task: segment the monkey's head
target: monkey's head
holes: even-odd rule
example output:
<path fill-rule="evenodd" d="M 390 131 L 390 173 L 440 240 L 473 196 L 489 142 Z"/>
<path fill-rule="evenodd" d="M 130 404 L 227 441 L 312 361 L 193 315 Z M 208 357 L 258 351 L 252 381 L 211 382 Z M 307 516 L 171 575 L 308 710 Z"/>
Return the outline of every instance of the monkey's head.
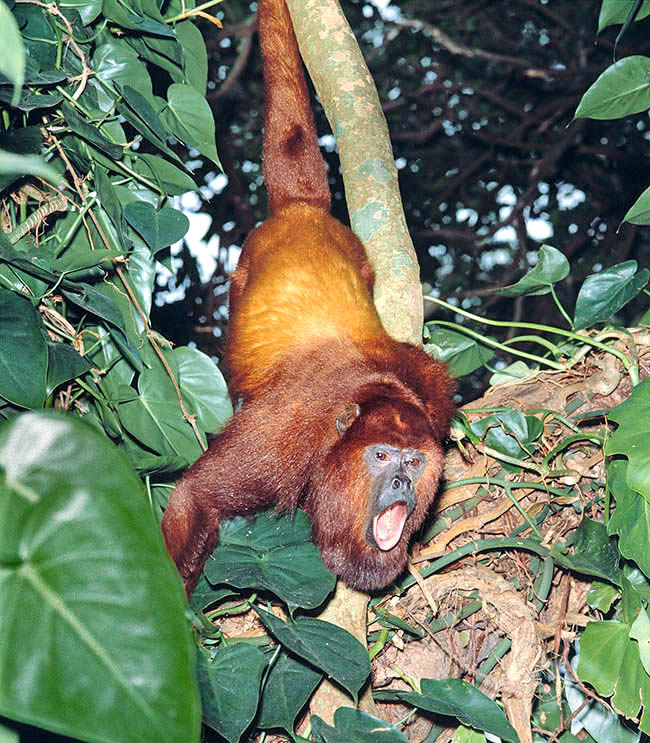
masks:
<path fill-rule="evenodd" d="M 308 489 L 304 505 L 312 520 L 312 532 L 326 565 L 349 585 L 364 590 L 381 588 L 398 576 L 405 566 L 410 537 L 421 525 L 434 499 L 443 467 L 443 455 L 436 427 L 425 410 L 413 403 L 381 396 L 362 404 L 349 406 L 337 420 L 338 439 L 317 467 Z"/>

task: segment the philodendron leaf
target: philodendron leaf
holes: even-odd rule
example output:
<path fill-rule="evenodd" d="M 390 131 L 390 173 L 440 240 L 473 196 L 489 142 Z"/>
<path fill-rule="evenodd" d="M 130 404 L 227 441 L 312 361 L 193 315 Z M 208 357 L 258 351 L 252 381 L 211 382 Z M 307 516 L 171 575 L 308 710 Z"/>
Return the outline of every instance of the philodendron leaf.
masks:
<path fill-rule="evenodd" d="M 290 733 L 294 730 L 295 718 L 306 703 L 324 675 L 310 665 L 295 658 L 284 651 L 273 666 L 265 684 L 258 717 L 256 723 L 257 727 L 264 729 L 283 729 Z"/>
<path fill-rule="evenodd" d="M 199 741 L 200 707 L 195 672 L 195 649 L 185 617 L 186 603 L 179 577 L 166 551 L 159 528 L 138 478 L 118 450 L 103 436 L 75 418 L 49 413 L 29 413 L 10 420 L 0 431 L 0 715 L 93 743 L 131 743 L 135 741 Z"/>
<path fill-rule="evenodd" d="M 619 424 L 617 429 L 608 439 L 604 450 L 607 455 L 621 454 L 627 457 L 629 462 L 626 479 L 629 487 L 643 496 L 646 501 L 650 504 L 650 452 L 645 444 L 650 434 L 650 378 L 647 378 L 633 388 L 629 397 L 610 411 L 609 418 Z"/>
<path fill-rule="evenodd" d="M 168 207 L 164 207 L 158 211 L 151 205 L 143 201 L 136 201 L 126 205 L 123 211 L 125 219 L 141 236 L 145 241 L 153 254 L 183 238 L 189 228 L 189 221 L 186 215 L 175 209 Z"/>
<path fill-rule="evenodd" d="M 549 245 L 543 245 L 538 252 L 538 263 L 530 271 L 515 284 L 498 289 L 496 293 L 506 297 L 533 296 L 543 295 L 549 293 L 553 285 L 566 278 L 570 269 L 568 260 L 560 251 Z"/>
<path fill-rule="evenodd" d="M 0 288 L 0 395 L 16 405 L 27 408 L 40 408 L 44 402 L 47 386 L 48 352 L 42 322 L 39 314 L 28 297 Z"/>
<path fill-rule="evenodd" d="M 261 513 L 253 521 L 240 517 L 221 525 L 219 544 L 204 569 L 208 579 L 212 584 L 269 590 L 285 602 L 291 608 L 299 607 L 310 609 L 320 606 L 333 589 L 336 581 L 335 576 L 325 568 L 319 550 L 311 540 L 309 519 L 303 511 L 297 510 L 293 517 L 278 517 L 273 510 Z"/>
<path fill-rule="evenodd" d="M 257 613 L 265 627 L 284 648 L 323 671 L 350 693 L 356 703 L 358 692 L 368 678 L 370 667 L 367 650 L 348 632 L 334 624 L 310 617 L 301 617 L 294 621 L 285 622 L 266 611 L 258 610 Z"/>
<path fill-rule="evenodd" d="M 198 673 L 205 722 L 232 743 L 237 743 L 253 719 L 258 706 L 261 678 L 266 665 L 266 660 L 262 652 L 253 646 L 242 643 L 238 643 L 229 647 L 216 650 L 212 658 L 207 658 L 202 652 L 199 656 Z"/>
<path fill-rule="evenodd" d="M 630 260 L 618 264 L 586 278 L 580 289 L 576 303 L 574 322 L 574 329 L 578 330 L 586 328 L 600 322 L 606 322 L 625 305 L 639 294 L 646 285 L 650 277 L 650 271 L 644 268 L 637 273 L 637 261 Z"/>
<path fill-rule="evenodd" d="M 650 108 L 650 58 L 638 55 L 634 55 L 620 60 L 609 67 L 603 72 L 584 94 L 574 115 L 574 119 L 581 118 L 590 118 L 604 120 L 613 119 L 644 111 Z"/>

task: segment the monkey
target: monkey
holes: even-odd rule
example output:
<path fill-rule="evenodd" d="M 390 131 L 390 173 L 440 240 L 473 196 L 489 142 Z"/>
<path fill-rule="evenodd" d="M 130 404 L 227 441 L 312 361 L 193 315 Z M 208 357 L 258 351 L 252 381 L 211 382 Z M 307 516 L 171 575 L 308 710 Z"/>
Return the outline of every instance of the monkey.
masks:
<path fill-rule="evenodd" d="M 325 164 L 321 154 L 297 42 L 285 0 L 259 0 L 258 23 L 265 88 L 263 162 L 269 217 L 246 238 L 236 271 L 231 278 L 229 328 L 225 354 L 232 398 L 242 403 L 216 439 L 180 479 L 163 514 L 162 528 L 167 548 L 180 573 L 188 596 L 196 585 L 207 558 L 217 544 L 219 523 L 238 515 L 248 516 L 274 505 L 281 514 L 302 507 L 311 518 L 313 539 L 320 549 L 324 564 L 350 586 L 363 590 L 382 589 L 406 567 L 408 542 L 422 523 L 434 500 L 443 468 L 442 444 L 454 409 L 454 386 L 443 365 L 414 345 L 394 340 L 384 330 L 373 301 L 374 274 L 362 245 L 353 232 L 330 215 L 330 193 Z"/>

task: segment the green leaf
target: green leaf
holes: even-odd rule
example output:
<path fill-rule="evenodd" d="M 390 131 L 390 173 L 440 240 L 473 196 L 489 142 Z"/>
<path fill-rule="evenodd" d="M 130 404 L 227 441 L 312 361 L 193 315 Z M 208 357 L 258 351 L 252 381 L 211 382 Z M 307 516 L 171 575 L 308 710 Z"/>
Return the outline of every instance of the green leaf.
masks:
<path fill-rule="evenodd" d="M 15 105 L 15 107 L 27 113 L 37 109 L 47 108 L 51 108 L 60 104 L 63 99 L 62 95 L 56 93 L 39 95 L 33 94 L 23 89 L 22 94 L 20 98 Z M 12 104 L 12 93 L 0 87 L 0 101 L 8 104 Z"/>
<path fill-rule="evenodd" d="M 123 97 L 117 104 L 118 111 L 145 139 L 173 159 L 181 162 L 179 156 L 166 145 L 166 133 L 153 107 L 145 97 L 129 85 L 124 85 L 121 89 Z"/>
<path fill-rule="evenodd" d="M 490 376 L 489 381 L 490 386 L 512 382 L 516 380 L 521 380 L 537 375 L 539 370 L 531 369 L 523 360 L 518 360 L 499 370 Z"/>
<path fill-rule="evenodd" d="M 102 11 L 102 0 L 60 0 L 57 5 L 69 18 L 72 14 L 68 11 L 73 11 L 78 13 L 84 26 L 89 25 L 101 15 Z"/>
<path fill-rule="evenodd" d="M 314 736 L 314 743 L 407 743 L 407 739 L 401 731 L 391 724 L 362 711 L 346 707 L 339 707 L 334 714 L 334 727 L 327 724 L 317 715 L 312 715 L 310 719 Z"/>
<path fill-rule="evenodd" d="M 507 297 L 530 296 L 544 295 L 550 292 L 553 285 L 564 279 L 568 276 L 570 269 L 569 263 L 565 256 L 557 249 L 549 245 L 543 245 L 538 252 L 538 263 L 527 274 L 514 284 L 496 290 L 497 294 Z"/>
<path fill-rule="evenodd" d="M 194 348 L 186 347 L 178 347 L 172 353 L 178 366 L 180 387 L 185 402 L 197 416 L 197 423 L 202 430 L 208 433 L 216 433 L 232 415 L 232 405 L 225 380 L 218 367 L 208 356 Z"/>
<path fill-rule="evenodd" d="M 648 188 L 640 195 L 636 202 L 632 205 L 623 218 L 623 222 L 629 222 L 638 225 L 645 225 L 650 224 L 650 188 Z"/>
<path fill-rule="evenodd" d="M 98 98 L 98 105 L 101 110 L 107 112 L 113 110 L 118 93 L 112 83 L 116 83 L 118 88 L 127 85 L 136 90 L 152 105 L 153 101 L 152 82 L 146 66 L 139 58 L 137 54 L 124 39 L 113 39 L 95 49 L 92 60 L 96 80 L 101 81 L 95 84 Z"/>
<path fill-rule="evenodd" d="M 221 169 L 221 166 L 216 149 L 215 136 L 215 125 L 211 109 L 204 97 L 192 86 L 174 83 L 170 86 L 167 92 L 168 105 L 162 115 L 172 132 L 182 141 L 198 150 L 203 155 L 207 157 Z"/>
<path fill-rule="evenodd" d="M 610 539 L 605 524 L 584 518 L 575 533 L 574 544 L 574 549 L 572 553 L 562 551 L 558 544 L 552 548 L 552 556 L 559 565 L 584 575 L 594 576 L 608 581 L 620 587 L 621 581 L 620 558 L 613 539 Z"/>
<path fill-rule="evenodd" d="M 205 97 L 207 87 L 208 61 L 205 43 L 201 33 L 193 21 L 187 20 L 176 25 L 174 29 L 183 52 L 183 64 L 186 80 L 201 96 Z"/>
<path fill-rule="evenodd" d="M 191 427 L 183 417 L 176 391 L 170 378 L 161 365 L 148 369 L 143 369 L 138 380 L 138 393 L 127 387 L 123 394 L 128 397 L 119 406 L 120 419 L 126 429 L 137 439 L 153 450 L 164 455 L 169 454 L 181 457 L 188 464 L 194 462 L 203 451 Z"/>
<path fill-rule="evenodd" d="M 62 343 L 48 342 L 47 396 L 49 395 L 60 385 L 85 373 L 91 368 L 91 364 L 78 353 L 72 346 Z"/>
<path fill-rule="evenodd" d="M 450 375 L 454 378 L 460 378 L 487 364 L 494 354 L 492 349 L 464 333 L 444 328 L 439 328 L 430 333 L 425 348 L 428 354 L 441 361 L 447 363 Z"/>
<path fill-rule="evenodd" d="M 616 710 L 627 717 L 636 717 L 639 713 L 643 700 L 650 700 L 650 678 L 641 664 L 638 644 L 629 637 L 630 628 L 628 624 L 616 621 L 589 622 L 581 637 L 580 644 L 580 656 L 577 672 L 580 679 L 592 685 L 600 695 L 612 696 L 612 702 Z M 650 727 L 650 710 L 644 708 L 641 724 L 641 729 L 647 732 Z"/>
<path fill-rule="evenodd" d="M 644 56 L 634 55 L 618 61 L 606 69 L 590 87 L 583 96 L 574 115 L 574 119 L 581 118 L 590 118 L 602 120 L 619 118 L 650 109 L 650 58 Z"/>
<path fill-rule="evenodd" d="M 73 417 L 33 412 L 14 419 L 0 430 L 0 608 L 0 714 L 93 743 L 116 743 L 153 740 L 170 742 L 199 740 L 200 708 L 194 668 L 195 652 L 185 615 L 186 603 L 179 578 L 167 554 L 158 527 L 140 483 L 126 461 L 104 437 Z"/>
<path fill-rule="evenodd" d="M 205 722 L 232 743 L 237 743 L 255 716 L 259 699 L 259 692 L 262 675 L 266 665 L 265 657 L 256 647 L 242 643 L 238 643 L 230 647 L 216 650 L 212 659 L 208 659 L 203 653 L 199 653 L 198 674 Z"/>
<path fill-rule="evenodd" d="M 608 613 L 613 603 L 620 594 L 617 588 L 608 583 L 596 580 L 591 583 L 587 596 L 587 602 L 591 608 L 599 610 L 604 614 Z"/>
<path fill-rule="evenodd" d="M 66 122 L 72 131 L 101 150 L 114 160 L 120 160 L 122 156 L 122 146 L 112 143 L 105 137 L 97 125 L 88 123 L 80 116 L 70 103 L 65 101 L 61 107 Z"/>
<path fill-rule="evenodd" d="M 138 201 L 125 205 L 124 216 L 127 221 L 143 238 L 154 255 L 164 248 L 169 246 L 183 238 L 189 228 L 189 221 L 186 215 L 175 209 L 168 207 L 164 207 L 158 211 L 151 205 L 143 201 Z"/>
<path fill-rule="evenodd" d="M 39 314 L 30 300 L 11 291 L 0 288 L 0 395 L 12 403 L 25 408 L 41 408 L 46 394 L 46 387 L 48 356 L 43 324 Z"/>
<path fill-rule="evenodd" d="M 492 448 L 508 456 L 519 458 L 528 458 L 534 449 L 534 442 L 539 438 L 541 431 L 538 419 L 534 416 L 526 416 L 518 410 L 508 410 L 487 416 L 470 424 L 470 429 L 479 439 Z"/>
<path fill-rule="evenodd" d="M 421 693 L 397 691 L 384 693 L 392 698 L 433 713 L 457 718 L 461 723 L 498 736 L 505 741 L 519 741 L 517 734 L 508 721 L 504 713 L 493 700 L 474 686 L 460 679 L 435 680 L 424 678 L 421 682 Z"/>
<path fill-rule="evenodd" d="M 335 576 L 324 567 L 318 548 L 310 539 L 311 533 L 309 519 L 303 511 L 297 510 L 293 517 L 278 517 L 273 510 L 258 514 L 253 521 L 239 517 L 221 525 L 219 542 L 204 570 L 210 582 L 214 584 L 224 584 L 241 588 L 265 589 L 271 591 L 290 607 L 315 608 L 321 605 L 333 589 L 336 581 Z"/>
<path fill-rule="evenodd" d="M 40 157 L 33 155 L 24 155 L 18 154 L 4 150 L 0 150 L 0 176 L 4 182 L 5 186 L 17 179 L 26 175 L 31 175 L 40 177 L 53 185 L 58 185 L 61 179 L 61 175 L 50 166 Z"/>
<path fill-rule="evenodd" d="M 645 609 L 640 607 L 638 615 L 632 624 L 630 631 L 630 637 L 638 642 L 640 656 L 640 660 L 647 674 L 650 674 L 650 619 Z"/>
<path fill-rule="evenodd" d="M 608 524 L 608 534 L 618 534 L 619 538 L 618 548 L 623 556 L 634 561 L 646 575 L 650 576 L 650 553 L 648 549 L 648 536 L 650 532 L 650 502 L 628 486 L 626 479 L 629 465 L 626 461 L 618 459 L 609 461 L 607 468 L 607 480 L 608 486 L 616 501 L 616 506 Z"/>
<path fill-rule="evenodd" d="M 2 51 L 0 58 L 0 73 L 6 76 L 13 83 L 13 92 L 11 103 L 15 107 L 20 99 L 25 75 L 25 51 L 21 34 L 14 16 L 4 1 L 0 0 L 0 47 Z"/>
<path fill-rule="evenodd" d="M 282 729 L 291 734 L 293 732 L 295 719 L 314 691 L 322 678 L 322 674 L 306 664 L 283 652 L 282 652 L 273 667 L 265 683 L 256 726 L 262 729 Z"/>
<path fill-rule="evenodd" d="M 644 444 L 650 434 L 650 378 L 647 378 L 633 388 L 629 397 L 610 411 L 609 418 L 620 425 L 608 439 L 605 446 L 605 453 L 609 456 L 620 454 L 626 456 L 629 461 L 626 478 L 628 486 L 639 493 L 650 503 L 650 453 Z"/>
<path fill-rule="evenodd" d="M 197 185 L 190 176 L 175 166 L 169 163 L 161 157 L 156 156 L 145 153 L 139 153 L 135 163 L 134 170 L 138 173 L 155 182 L 162 191 L 170 195 L 180 195 L 197 189 Z"/>
<path fill-rule="evenodd" d="M 632 4 L 631 2 L 623 2 L 620 0 L 602 0 L 598 22 L 598 33 L 600 33 L 606 28 L 611 25 L 624 23 L 626 19 Z M 639 21 L 650 15 L 650 0 L 644 0 L 642 5 L 636 16 L 635 20 Z"/>
<path fill-rule="evenodd" d="M 334 624 L 309 617 L 301 617 L 295 621 L 285 622 L 277 618 L 273 614 L 258 609 L 257 613 L 266 628 L 285 648 L 323 671 L 351 694 L 356 704 L 358 692 L 368 678 L 370 666 L 366 649 L 351 634 Z"/>
<path fill-rule="evenodd" d="M 150 33 L 175 38 L 174 32 L 164 22 L 154 3 L 143 0 L 103 0 L 103 13 L 106 18 L 125 28 L 144 33 Z"/>
<path fill-rule="evenodd" d="M 12 167 L 9 160 L 5 160 L 5 166 L 9 165 L 9 173 L 2 173 L 2 167 L 3 155 L 9 153 L 22 156 L 36 155 L 40 152 L 42 137 L 39 127 L 35 126 L 31 126 L 11 131 L 11 135 L 5 134 L 0 134 L 0 191 L 17 179 L 24 176 L 26 170 L 16 167 L 17 163 L 15 160 Z M 53 178 L 58 181 L 58 176 L 55 171 L 48 166 L 39 158 L 39 167 L 47 167 L 49 179 Z"/>
<path fill-rule="evenodd" d="M 597 323 L 607 321 L 626 304 L 637 296 L 646 285 L 650 277 L 650 270 L 643 268 L 637 275 L 637 263 L 632 259 L 618 264 L 586 278 L 580 289 L 576 303 L 574 322 L 574 329 L 578 330 L 590 327 Z"/>

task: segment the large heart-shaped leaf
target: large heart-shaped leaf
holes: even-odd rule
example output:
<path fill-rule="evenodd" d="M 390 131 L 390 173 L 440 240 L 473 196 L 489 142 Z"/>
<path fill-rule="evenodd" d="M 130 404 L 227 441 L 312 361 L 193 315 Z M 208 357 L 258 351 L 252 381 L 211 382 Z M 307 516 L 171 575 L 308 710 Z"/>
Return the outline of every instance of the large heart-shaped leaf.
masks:
<path fill-rule="evenodd" d="M 141 485 L 124 458 L 106 438 L 73 417 L 33 412 L 12 420 L 0 430 L 0 694 L 0 714 L 93 743 L 130 743 L 134 741 L 199 741 L 200 707 L 194 667 L 195 653 L 185 615 L 186 603 L 178 575 L 166 552 L 159 529 Z"/>
<path fill-rule="evenodd" d="M 261 513 L 252 521 L 239 517 L 221 526 L 219 543 L 205 567 L 205 573 L 211 583 L 231 585 L 241 589 L 249 587 L 269 590 L 281 599 L 290 607 L 314 608 L 322 604 L 334 587 L 336 578 L 323 564 L 318 548 L 310 540 L 310 525 L 308 517 L 299 509 L 292 518 L 279 517 L 272 511 Z"/>
<path fill-rule="evenodd" d="M 583 96 L 574 115 L 576 119 L 585 117 L 604 120 L 618 118 L 647 110 L 650 106 L 650 58 L 638 55 L 633 55 L 620 60 L 606 69 L 589 88 Z"/>
<path fill-rule="evenodd" d="M 28 298 L 0 288 L 0 395 L 16 405 L 27 408 L 40 408 L 45 399 L 48 361 L 47 345 L 40 316 Z"/>
<path fill-rule="evenodd" d="M 148 203 L 143 201 L 138 201 L 127 204 L 124 208 L 124 216 L 129 223 L 143 238 L 154 255 L 159 251 L 181 239 L 186 233 L 189 228 L 189 221 L 186 215 L 175 209 L 168 207 L 164 207 L 158 211 Z"/>
<path fill-rule="evenodd" d="M 568 276 L 570 268 L 568 260 L 560 251 L 549 245 L 543 245 L 538 252 L 538 262 L 530 271 L 515 284 L 498 289 L 496 293 L 507 297 L 530 296 L 544 295 L 551 291 L 552 286 Z"/>
<path fill-rule="evenodd" d="M 349 632 L 334 624 L 310 617 L 301 617 L 295 621 L 285 622 L 268 612 L 258 610 L 258 615 L 267 629 L 285 648 L 323 671 L 349 692 L 356 703 L 358 692 L 368 678 L 370 667 L 367 650 Z"/>
<path fill-rule="evenodd" d="M 218 649 L 210 659 L 203 654 L 199 654 L 198 674 L 205 722 L 217 731 L 231 743 L 237 743 L 255 715 L 259 700 L 259 691 L 262 675 L 267 662 L 261 651 L 254 647 L 243 643 L 238 643 L 234 646 Z"/>

